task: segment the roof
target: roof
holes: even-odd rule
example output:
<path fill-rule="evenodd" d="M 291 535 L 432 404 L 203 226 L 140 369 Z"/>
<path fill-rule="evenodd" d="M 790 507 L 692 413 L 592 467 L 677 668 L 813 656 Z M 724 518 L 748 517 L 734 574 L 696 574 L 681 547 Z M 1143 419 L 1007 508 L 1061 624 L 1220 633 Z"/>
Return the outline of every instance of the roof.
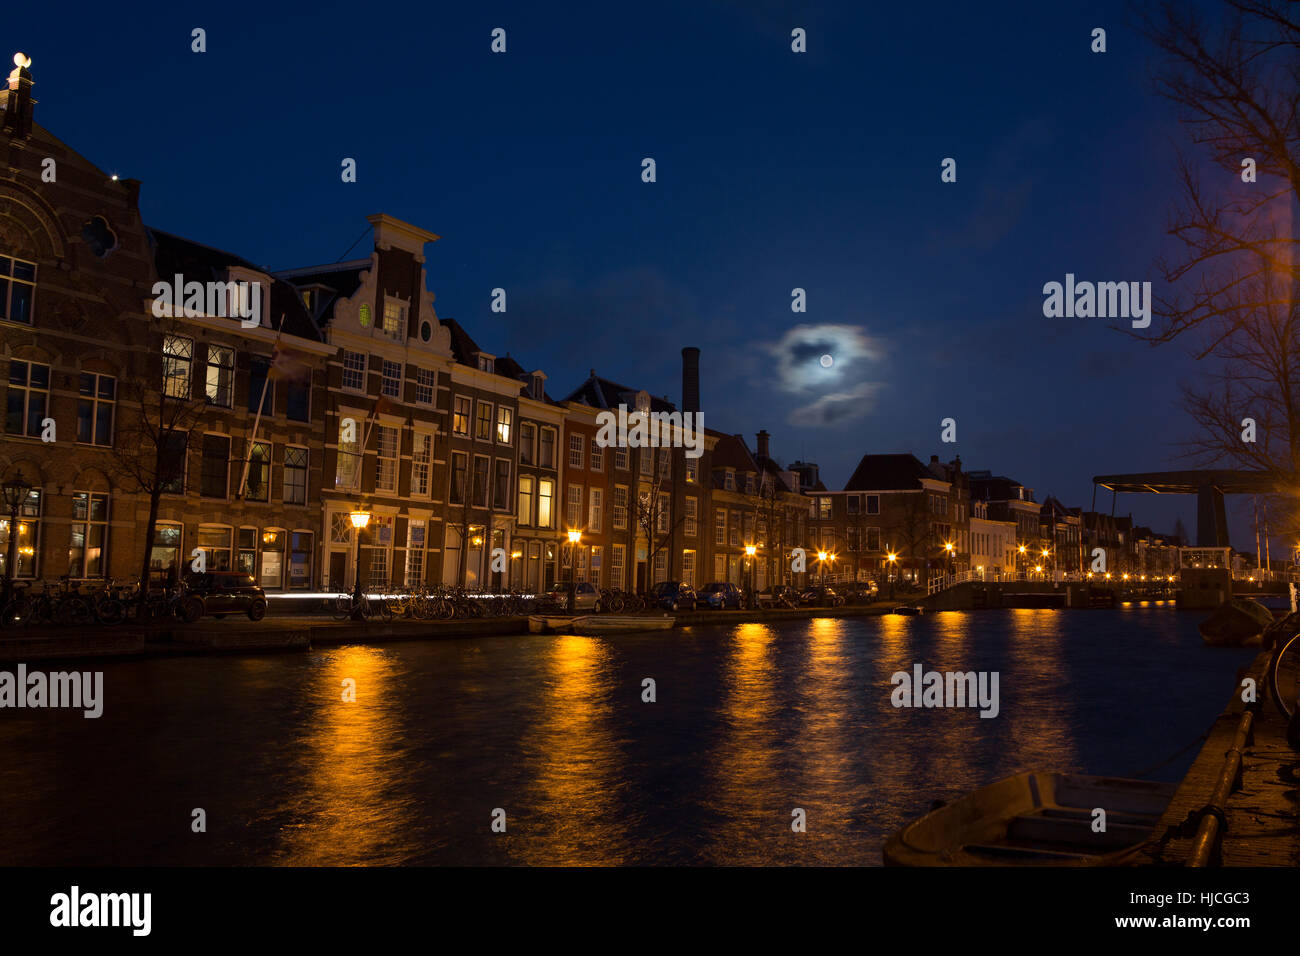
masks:
<path fill-rule="evenodd" d="M 869 454 L 862 457 L 857 467 L 845 486 L 844 491 L 904 490 L 916 490 L 922 488 L 921 479 L 935 480 L 935 475 L 911 453 L 898 454 Z"/>
<path fill-rule="evenodd" d="M 267 270 L 239 256 L 150 227 L 148 231 L 158 275 L 166 280 L 177 274 L 183 275 L 185 282 L 228 282 L 227 270 L 232 266 L 265 274 Z M 272 274 L 268 304 L 270 326 L 287 334 L 314 341 L 322 341 L 319 329 L 308 312 L 294 285 Z"/>
<path fill-rule="evenodd" d="M 621 404 L 633 409 L 636 395 L 642 390 L 630 388 L 600 377 L 592 369 L 589 378 L 562 400 L 566 402 L 576 402 L 600 409 L 615 409 Z M 673 412 L 678 410 L 674 404 L 650 394 L 650 412 Z"/>
<path fill-rule="evenodd" d="M 477 368 L 477 353 L 483 351 L 465 329 L 453 318 L 441 318 L 440 323 L 449 330 L 452 352 L 453 356 L 458 363 L 472 367 Z"/>
<path fill-rule="evenodd" d="M 743 472 L 759 472 L 760 469 L 750 452 L 742 437 L 738 435 L 731 435 L 706 428 L 704 433 L 714 436 L 718 439 L 712 451 L 711 466 L 716 469 L 732 469 Z"/>

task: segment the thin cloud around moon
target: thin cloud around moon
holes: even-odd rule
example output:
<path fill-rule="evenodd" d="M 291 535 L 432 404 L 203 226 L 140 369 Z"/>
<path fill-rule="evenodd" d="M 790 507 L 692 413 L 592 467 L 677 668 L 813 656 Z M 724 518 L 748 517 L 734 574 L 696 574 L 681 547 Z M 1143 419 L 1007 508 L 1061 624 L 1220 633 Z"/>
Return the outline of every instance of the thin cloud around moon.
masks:
<path fill-rule="evenodd" d="M 800 397 L 800 402 L 788 416 L 788 423 L 808 427 L 829 427 L 864 416 L 873 409 L 875 395 L 883 385 L 871 380 L 871 366 L 883 356 L 883 347 L 857 326 L 841 324 L 810 324 L 793 327 L 780 340 L 759 346 L 774 361 L 776 386 L 783 391 Z M 829 364 L 823 360 L 827 355 L 832 359 Z"/>

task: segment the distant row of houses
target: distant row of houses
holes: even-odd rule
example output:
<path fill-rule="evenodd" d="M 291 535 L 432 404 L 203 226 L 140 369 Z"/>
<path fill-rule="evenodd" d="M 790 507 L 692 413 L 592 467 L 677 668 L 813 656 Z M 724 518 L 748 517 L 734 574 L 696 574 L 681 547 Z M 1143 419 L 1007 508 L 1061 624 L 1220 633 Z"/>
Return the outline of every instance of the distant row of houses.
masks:
<path fill-rule="evenodd" d="M 203 567 L 246 570 L 271 591 L 342 590 L 359 574 L 371 589 L 444 583 L 477 588 L 545 589 L 568 576 L 635 590 L 664 579 L 769 584 L 882 577 L 923 578 L 939 570 L 975 570 L 994 577 L 1038 565 L 1079 571 L 1099 545 L 1115 570 L 1160 565 L 1168 542 L 1121 519 L 1066 508 L 1011 479 L 905 454 L 865 455 L 842 491 L 828 490 L 811 462 L 780 463 L 761 430 L 752 449 L 742 436 L 706 429 L 698 458 L 680 447 L 629 447 L 600 441 L 600 415 L 621 407 L 651 413 L 700 412 L 699 350 L 684 347 L 681 404 L 595 374 L 566 392 L 553 389 L 544 370 L 485 348 L 457 320 L 436 313 L 426 274 L 426 250 L 439 236 L 387 215 L 371 216 L 373 248 L 353 261 L 277 271 L 142 223 L 138 207 L 139 182 L 108 175 L 33 121 L 30 72 L 21 66 L 9 76 L 0 131 L 10 173 L 0 180 L 0 358 L 8 374 L 0 479 L 20 497 L 0 519 L 0 570 L 25 578 L 96 580 L 178 569 L 201 556 Z M 174 282 L 224 290 L 256 286 L 263 309 L 252 323 L 213 309 L 159 310 L 157 284 Z M 358 532 L 351 516 L 364 512 L 369 522 Z"/>

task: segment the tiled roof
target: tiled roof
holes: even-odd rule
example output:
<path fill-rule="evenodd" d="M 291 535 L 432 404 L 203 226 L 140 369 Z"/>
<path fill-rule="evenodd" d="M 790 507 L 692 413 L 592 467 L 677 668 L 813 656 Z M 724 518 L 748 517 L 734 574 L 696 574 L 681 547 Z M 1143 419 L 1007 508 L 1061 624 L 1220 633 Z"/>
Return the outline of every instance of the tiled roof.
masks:
<path fill-rule="evenodd" d="M 236 255 L 159 230 L 148 229 L 158 275 L 166 282 L 179 272 L 186 281 L 209 282 L 228 281 L 226 270 L 232 266 L 267 274 L 266 269 Z M 264 306 L 269 313 L 268 320 L 270 327 L 280 329 L 283 315 L 283 333 L 321 342 L 320 330 L 309 314 L 294 285 L 273 275 L 268 301 Z"/>
<path fill-rule="evenodd" d="M 865 454 L 843 489 L 847 491 L 902 490 L 921 489 L 920 479 L 934 479 L 935 475 L 911 453 L 898 454 Z"/>
<path fill-rule="evenodd" d="M 748 449 L 742 437 L 735 435 L 730 435 L 706 428 L 705 433 L 718 438 L 712 452 L 711 462 L 713 469 L 722 469 L 731 468 L 739 472 L 753 472 L 757 473 L 760 469 Z"/>
<path fill-rule="evenodd" d="M 561 401 L 568 402 L 576 402 L 600 409 L 617 409 L 619 404 L 626 404 L 630 411 L 634 406 L 635 398 L 639 390 L 621 385 L 595 375 L 594 369 L 588 378 Z M 650 394 L 650 412 L 672 412 L 677 410 L 676 405 Z"/>
<path fill-rule="evenodd" d="M 443 318 L 439 320 L 443 326 L 449 330 L 453 356 L 459 364 L 477 368 L 477 362 L 476 353 L 482 350 L 468 333 L 454 318 Z"/>

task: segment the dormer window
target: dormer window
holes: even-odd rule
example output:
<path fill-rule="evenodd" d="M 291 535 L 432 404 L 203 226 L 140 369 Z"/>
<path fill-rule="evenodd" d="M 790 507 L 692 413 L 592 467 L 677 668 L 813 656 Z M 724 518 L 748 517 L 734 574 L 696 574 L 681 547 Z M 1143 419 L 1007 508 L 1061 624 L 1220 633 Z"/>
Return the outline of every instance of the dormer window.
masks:
<path fill-rule="evenodd" d="M 532 375 L 532 388 L 531 393 L 533 398 L 540 400 L 544 399 L 544 377 L 541 375 Z"/>
<path fill-rule="evenodd" d="M 478 356 L 478 370 L 489 373 L 493 372 L 494 362 L 493 358 L 489 355 L 481 353 Z"/>

